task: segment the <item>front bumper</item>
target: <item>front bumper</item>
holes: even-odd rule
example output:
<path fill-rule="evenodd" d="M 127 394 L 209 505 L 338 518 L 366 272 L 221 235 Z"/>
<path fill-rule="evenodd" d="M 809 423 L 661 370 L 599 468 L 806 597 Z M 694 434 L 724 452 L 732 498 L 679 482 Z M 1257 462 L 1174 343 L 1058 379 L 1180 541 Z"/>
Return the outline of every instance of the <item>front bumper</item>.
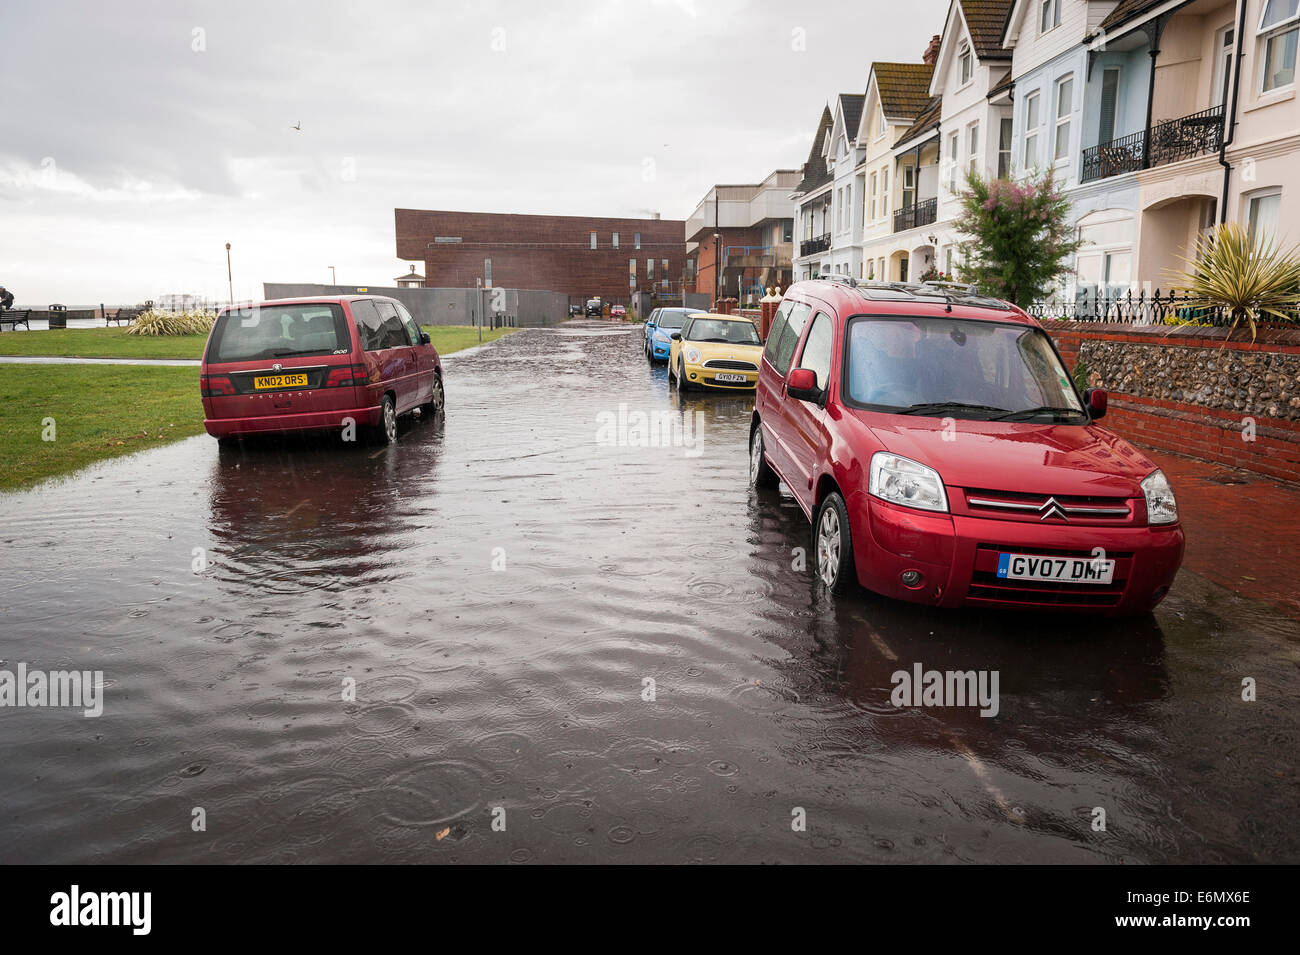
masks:
<path fill-rule="evenodd" d="M 651 356 L 655 360 L 668 360 L 670 353 L 670 342 L 657 342 L 652 339 L 650 345 Z"/>
<path fill-rule="evenodd" d="M 859 490 L 848 500 L 855 561 L 860 584 L 873 591 L 902 600 L 944 607 L 964 606 L 1092 613 L 1119 616 L 1149 611 L 1165 596 L 1181 564 L 1185 538 L 1180 526 L 1154 527 L 1040 524 L 924 512 L 888 504 Z M 1093 584 L 1008 580 L 995 576 L 999 552 L 1090 558 L 1098 547 L 1116 561 L 1112 584 Z M 905 586 L 899 577 L 910 569 L 923 575 L 917 586 Z"/>
<path fill-rule="evenodd" d="M 732 391 L 755 390 L 758 378 L 758 371 L 742 371 L 726 369 L 710 368 L 699 365 L 686 364 L 683 369 L 687 380 L 692 386 L 697 386 Z M 734 382 L 718 381 L 716 376 L 720 374 L 727 375 L 743 375 L 746 379 L 742 382 Z"/>
<path fill-rule="evenodd" d="M 251 417 L 205 418 L 204 425 L 208 434 L 214 437 L 231 437 L 262 434 L 325 431 L 341 431 L 345 426 L 345 419 L 350 418 L 358 428 L 379 425 L 381 418 L 381 406 L 374 407 Z"/>

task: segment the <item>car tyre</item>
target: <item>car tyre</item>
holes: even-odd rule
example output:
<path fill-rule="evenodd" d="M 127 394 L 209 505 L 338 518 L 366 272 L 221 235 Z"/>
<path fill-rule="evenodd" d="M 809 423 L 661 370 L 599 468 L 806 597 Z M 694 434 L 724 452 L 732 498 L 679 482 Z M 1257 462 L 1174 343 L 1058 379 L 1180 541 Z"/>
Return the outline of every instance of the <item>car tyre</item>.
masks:
<path fill-rule="evenodd" d="M 836 490 L 826 495 L 817 512 L 813 527 L 815 566 L 819 581 L 831 592 L 838 595 L 848 593 L 856 581 L 856 573 L 848 512 L 843 498 Z"/>
<path fill-rule="evenodd" d="M 679 365 L 677 376 L 677 379 L 679 391 L 683 392 L 691 390 L 691 386 L 688 384 L 684 369 L 684 362 Z"/>
<path fill-rule="evenodd" d="M 382 401 L 381 408 L 380 423 L 372 428 L 371 435 L 374 443 L 384 445 L 394 444 L 397 440 L 397 414 L 394 400 L 391 395 L 385 394 Z"/>
<path fill-rule="evenodd" d="M 777 475 L 765 458 L 765 451 L 761 425 L 756 425 L 751 436 L 750 449 L 750 482 L 752 487 L 756 489 L 769 489 L 777 486 L 779 480 Z"/>
<path fill-rule="evenodd" d="M 440 375 L 435 374 L 430 400 L 421 406 L 422 414 L 428 417 L 432 417 L 445 410 L 445 395 L 444 386 Z"/>

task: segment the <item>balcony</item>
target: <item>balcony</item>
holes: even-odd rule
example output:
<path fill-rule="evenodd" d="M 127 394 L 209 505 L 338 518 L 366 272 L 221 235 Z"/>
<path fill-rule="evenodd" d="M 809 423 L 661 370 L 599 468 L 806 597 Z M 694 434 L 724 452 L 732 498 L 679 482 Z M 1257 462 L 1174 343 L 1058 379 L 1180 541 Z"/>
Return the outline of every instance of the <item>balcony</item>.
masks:
<path fill-rule="evenodd" d="M 826 251 L 830 247 L 831 235 L 828 233 L 813 239 L 805 240 L 800 243 L 800 256 L 806 256 Z"/>
<path fill-rule="evenodd" d="M 918 203 L 895 210 L 893 214 L 893 232 L 900 232 L 915 228 L 931 225 L 936 222 L 937 214 L 937 196 Z"/>
<path fill-rule="evenodd" d="M 1174 162 L 1218 151 L 1222 142 L 1225 108 L 1221 105 L 1182 118 L 1163 122 L 1152 127 L 1084 150 L 1082 156 L 1081 182 L 1089 182 Z"/>

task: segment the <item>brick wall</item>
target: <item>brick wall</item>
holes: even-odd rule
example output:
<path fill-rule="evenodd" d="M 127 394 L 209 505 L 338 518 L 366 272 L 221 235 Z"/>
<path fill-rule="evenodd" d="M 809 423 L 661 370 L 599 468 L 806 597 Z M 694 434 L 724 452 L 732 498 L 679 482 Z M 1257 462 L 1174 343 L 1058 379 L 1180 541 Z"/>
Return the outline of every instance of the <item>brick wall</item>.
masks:
<path fill-rule="evenodd" d="M 654 287 L 662 290 L 662 279 L 669 278 L 672 291 L 679 291 L 685 260 L 685 223 L 679 220 L 525 215 L 395 209 L 396 250 L 399 259 L 423 261 L 427 287 L 474 287 L 484 276 L 485 259 L 492 260 L 492 284 L 497 287 L 547 289 L 578 297 L 598 295 L 609 301 L 625 303 L 629 300 L 629 259 L 636 259 L 637 289 L 648 289 L 647 260 L 654 259 Z M 434 237 L 459 237 L 460 243 L 437 243 Z M 590 232 L 597 232 L 597 249 L 590 249 Z M 619 233 L 619 247 L 612 246 L 614 232 Z M 638 232 L 641 238 L 639 250 L 634 239 Z M 666 274 L 663 259 L 669 260 Z"/>
<path fill-rule="evenodd" d="M 694 288 L 696 292 L 713 296 L 716 292 L 715 249 L 715 241 L 711 232 L 700 240 L 698 248 L 694 254 L 696 261 L 696 279 Z M 770 234 L 770 227 L 766 229 L 760 227 L 740 228 L 724 228 L 719 229 L 717 259 L 725 270 L 725 255 L 727 247 L 744 246 L 760 246 L 771 243 L 764 241 L 765 234 Z M 734 293 L 734 286 L 730 291 Z"/>
<path fill-rule="evenodd" d="M 1153 326 L 1148 327 L 1071 322 L 1044 322 L 1072 373 L 1082 355 L 1091 386 L 1107 388 L 1110 403 L 1104 425 L 1139 445 L 1180 453 L 1290 481 L 1300 481 L 1300 408 L 1290 404 L 1300 392 L 1300 380 L 1293 379 L 1293 359 L 1300 354 L 1300 330 L 1262 329 L 1254 343 L 1238 329 L 1234 341 L 1226 341 L 1226 329 Z M 1221 388 L 1203 401 L 1179 400 L 1168 395 L 1196 394 L 1205 381 L 1229 366 L 1240 388 L 1225 396 Z M 1183 349 L 1184 353 L 1164 352 L 1165 363 L 1196 369 L 1191 379 L 1170 384 L 1168 372 L 1155 367 L 1164 349 Z M 1098 346 L 1107 345 L 1105 371 L 1088 362 L 1089 355 L 1100 355 Z M 1114 345 L 1123 345 L 1123 361 L 1116 365 Z M 1122 379 L 1122 389 L 1106 377 Z"/>

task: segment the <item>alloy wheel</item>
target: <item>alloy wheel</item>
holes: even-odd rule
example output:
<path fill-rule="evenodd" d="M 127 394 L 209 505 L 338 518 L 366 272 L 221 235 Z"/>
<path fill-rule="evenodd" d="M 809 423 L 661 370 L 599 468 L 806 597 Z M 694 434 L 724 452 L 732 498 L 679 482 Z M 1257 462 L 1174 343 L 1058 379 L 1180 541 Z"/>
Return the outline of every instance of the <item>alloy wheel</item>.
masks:
<path fill-rule="evenodd" d="M 839 516 L 835 508 L 827 507 L 823 511 L 818 527 L 817 544 L 818 573 L 824 584 L 830 588 L 834 585 L 839 574 L 841 555 L 841 533 Z"/>

